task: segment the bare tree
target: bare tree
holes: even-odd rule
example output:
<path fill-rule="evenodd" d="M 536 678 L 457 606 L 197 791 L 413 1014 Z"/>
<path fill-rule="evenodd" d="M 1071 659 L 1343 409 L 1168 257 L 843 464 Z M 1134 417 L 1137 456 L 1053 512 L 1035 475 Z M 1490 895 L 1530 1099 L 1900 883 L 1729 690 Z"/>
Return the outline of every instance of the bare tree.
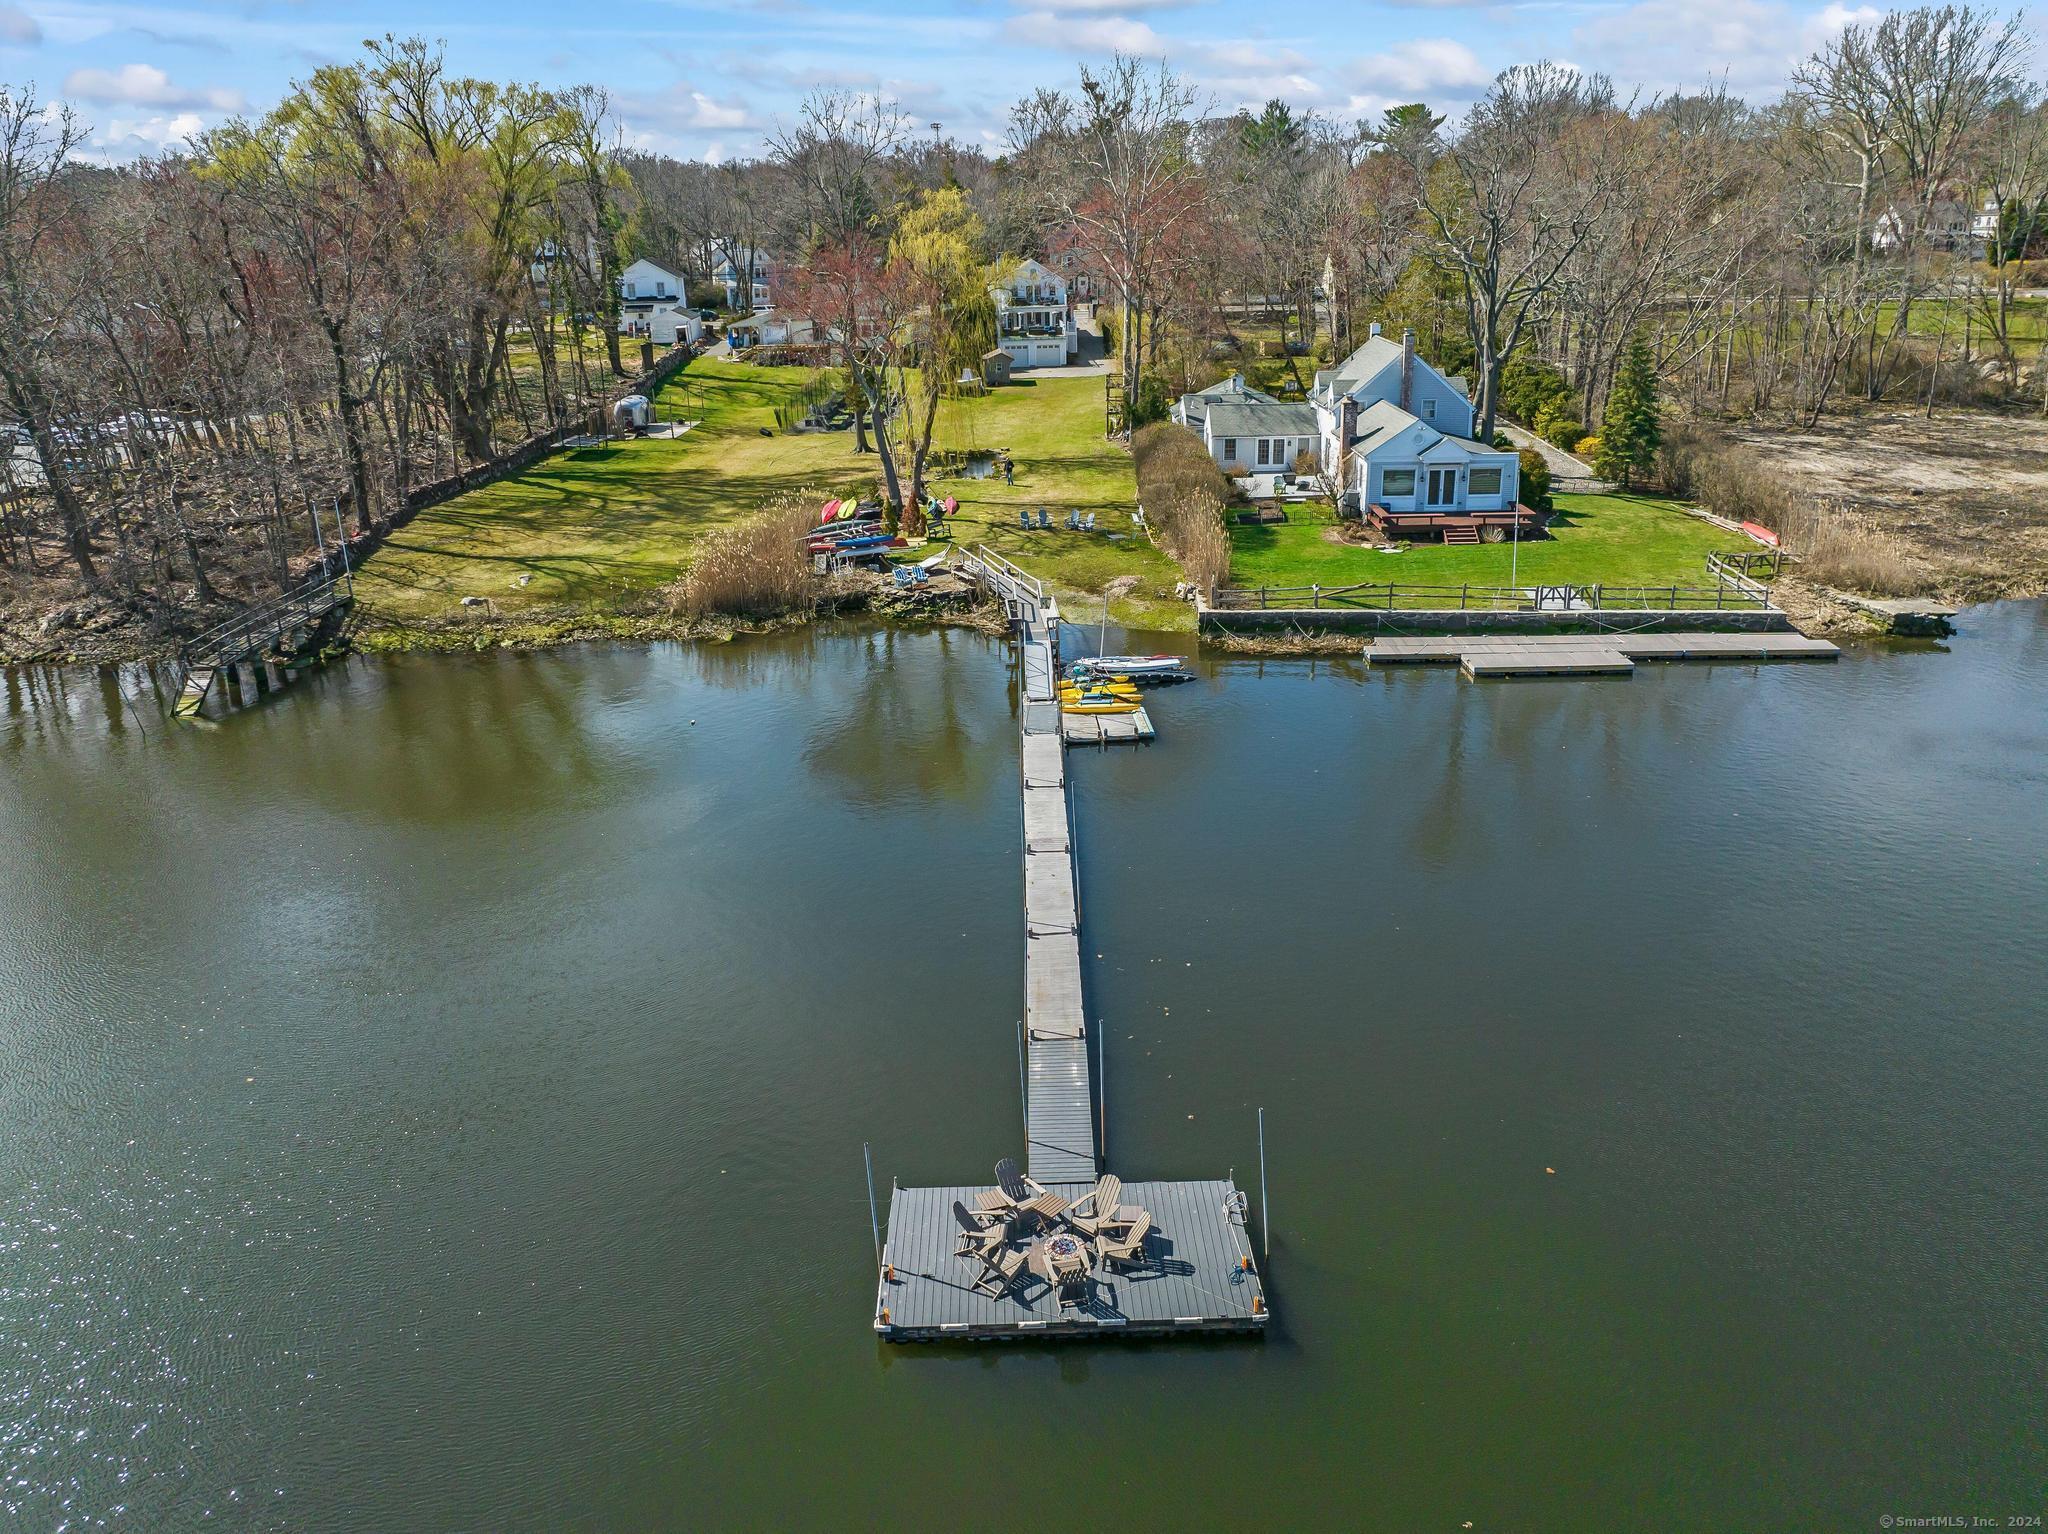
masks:
<path fill-rule="evenodd" d="M 1476 355 L 1478 434 L 1490 438 L 1495 424 L 1500 369 L 1576 254 L 1594 233 L 1611 188 L 1610 133 L 1614 102 L 1606 80 L 1544 61 L 1503 71 L 1453 139 L 1434 135 L 1408 152 L 1421 209 L 1437 253 L 1456 272 L 1462 286 L 1468 330 Z"/>

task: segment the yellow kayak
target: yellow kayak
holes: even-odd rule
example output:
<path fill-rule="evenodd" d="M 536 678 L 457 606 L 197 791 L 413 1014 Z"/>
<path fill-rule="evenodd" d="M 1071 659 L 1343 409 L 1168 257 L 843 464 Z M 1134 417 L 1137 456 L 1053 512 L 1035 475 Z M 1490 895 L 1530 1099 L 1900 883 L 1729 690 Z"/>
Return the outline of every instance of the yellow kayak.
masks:
<path fill-rule="evenodd" d="M 1062 700 L 1112 697 L 1134 699 L 1139 696 L 1139 689 L 1132 685 L 1095 687 L 1075 687 L 1063 685 L 1059 690 Z"/>
<path fill-rule="evenodd" d="M 1117 699 L 1104 699 L 1093 701 L 1069 701 L 1063 698 L 1060 705 L 1063 712 L 1082 714 L 1112 714 L 1131 713 L 1139 711 L 1140 705 L 1133 701 Z"/>

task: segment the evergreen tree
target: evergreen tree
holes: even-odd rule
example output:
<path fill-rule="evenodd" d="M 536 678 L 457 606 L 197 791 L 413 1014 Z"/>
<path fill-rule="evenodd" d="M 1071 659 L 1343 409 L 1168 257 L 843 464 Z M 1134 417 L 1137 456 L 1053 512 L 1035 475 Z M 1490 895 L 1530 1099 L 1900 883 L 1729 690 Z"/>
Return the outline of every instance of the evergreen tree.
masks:
<path fill-rule="evenodd" d="M 1628 345 L 1606 404 L 1594 468 L 1602 477 L 1615 481 L 1626 490 L 1634 474 L 1650 469 L 1662 438 L 1656 376 L 1647 342 L 1638 334 Z"/>

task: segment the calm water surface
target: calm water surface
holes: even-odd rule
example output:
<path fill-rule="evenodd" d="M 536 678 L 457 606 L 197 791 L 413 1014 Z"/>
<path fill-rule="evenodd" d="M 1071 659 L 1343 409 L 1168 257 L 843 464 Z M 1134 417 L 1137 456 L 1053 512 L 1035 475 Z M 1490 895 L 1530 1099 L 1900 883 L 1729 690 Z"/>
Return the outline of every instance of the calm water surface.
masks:
<path fill-rule="evenodd" d="M 0 676 L 0 1529 L 958 1528 L 995 1519 L 1188 1527 L 1868 1529 L 1895 1518 L 2048 1511 L 2048 960 L 2048 607 L 1973 611 L 1952 650 L 1859 652 L 1836 666 L 1648 668 L 1631 680 L 1487 684 L 1333 664 L 1224 662 L 1158 700 L 1159 744 L 1075 760 L 1093 1010 L 1108 1020 L 1109 1149 L 1125 1177 L 1257 1175 L 1254 1108 L 1267 1107 L 1276 1331 L 1263 1343 L 892 1351 L 874 1343 L 864 1139 L 885 1182 L 973 1180 L 1019 1146 L 1014 1034 L 1022 990 L 1013 693 L 1005 651 L 975 636 L 817 633 L 746 645 L 354 663 L 227 725 L 167 728 L 144 677 L 42 672 Z"/>

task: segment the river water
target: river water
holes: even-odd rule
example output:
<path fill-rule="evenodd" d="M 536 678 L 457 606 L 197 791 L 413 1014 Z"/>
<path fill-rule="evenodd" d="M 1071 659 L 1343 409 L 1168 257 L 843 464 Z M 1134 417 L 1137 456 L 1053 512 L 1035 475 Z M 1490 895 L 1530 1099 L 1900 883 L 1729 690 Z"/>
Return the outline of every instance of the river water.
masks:
<path fill-rule="evenodd" d="M 1834 666 L 1644 668 L 1633 679 L 1469 685 L 1438 669 L 1369 674 L 1353 663 L 1219 661 L 1155 702 L 1158 744 L 1074 759 L 1092 1009 L 1107 1020 L 1108 1149 L 1125 1177 L 1259 1176 L 1254 1110 L 1266 1107 L 1275 1329 L 1265 1341 L 954 1351 L 877 1345 L 863 1141 L 883 1182 L 973 1181 L 1021 1145 L 1014 1038 L 1022 991 L 1014 691 L 1005 649 L 976 635 L 822 631 L 734 645 L 352 662 L 225 724 L 170 728 L 139 677 L 31 671 L 0 677 L 0 1527 L 383 1529 L 1072 1526 L 1875 1529 L 1880 1517 L 2040 1515 L 2048 1482 L 2048 1018 L 2048 607 L 1972 610 L 1953 645 L 1858 651 Z"/>

